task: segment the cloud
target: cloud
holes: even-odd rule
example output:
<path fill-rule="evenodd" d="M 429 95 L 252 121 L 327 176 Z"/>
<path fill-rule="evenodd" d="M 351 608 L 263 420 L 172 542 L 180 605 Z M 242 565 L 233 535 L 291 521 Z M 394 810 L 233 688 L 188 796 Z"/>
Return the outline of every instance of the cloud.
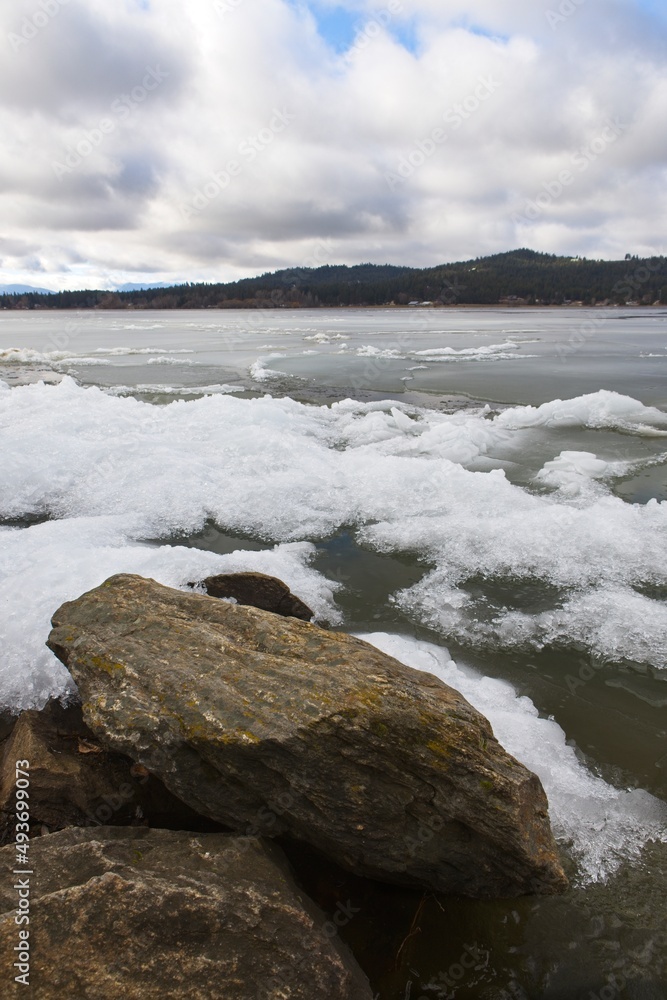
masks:
<path fill-rule="evenodd" d="M 196 0 L 186 6 L 173 0 L 152 4 L 130 0 L 19 0 L 0 11 L 0 134 L 0 214 L 2 231 L 0 280 L 19 280 L 28 266 L 61 275 L 63 287 L 100 283 L 111 267 L 131 281 L 134 271 L 164 279 L 224 279 L 252 271 L 303 263 L 320 241 L 328 241 L 332 262 L 383 261 L 422 265 L 528 245 L 541 250 L 602 257 L 667 250 L 659 221 L 665 210 L 667 67 L 664 25 L 647 3 L 633 0 L 383 0 L 378 1 Z"/>

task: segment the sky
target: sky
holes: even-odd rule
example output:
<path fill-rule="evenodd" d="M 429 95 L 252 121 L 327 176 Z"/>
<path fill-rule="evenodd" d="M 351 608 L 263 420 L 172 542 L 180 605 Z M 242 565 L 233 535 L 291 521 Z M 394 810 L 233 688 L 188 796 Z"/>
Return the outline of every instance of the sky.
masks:
<path fill-rule="evenodd" d="M 0 11 L 0 284 L 18 282 L 49 288 L 113 287 L 124 282 L 228 280 L 282 268 L 372 262 L 424 267 L 524 247 L 551 253 L 609 259 L 667 253 L 667 5 L 661 0 L 340 0 L 43 0 L 11 0 Z"/>

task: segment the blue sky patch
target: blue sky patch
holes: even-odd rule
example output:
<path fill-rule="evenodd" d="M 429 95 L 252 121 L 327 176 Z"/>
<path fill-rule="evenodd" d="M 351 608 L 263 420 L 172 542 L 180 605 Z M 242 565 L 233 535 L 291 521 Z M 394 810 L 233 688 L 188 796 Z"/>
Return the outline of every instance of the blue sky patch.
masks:
<path fill-rule="evenodd" d="M 394 38 L 405 48 L 412 53 L 416 53 L 419 47 L 418 40 L 417 19 L 413 17 L 409 20 L 397 21 L 389 25 L 388 29 Z"/>
<path fill-rule="evenodd" d="M 385 7 L 379 8 L 378 13 L 353 11 L 341 6 L 326 6 L 319 4 L 308 4 L 308 8 L 316 22 L 319 34 L 335 52 L 342 54 L 349 50 L 358 36 L 367 34 L 370 41 L 378 30 L 371 25 L 379 24 L 407 50 L 414 53 L 417 47 L 416 19 L 406 20 L 393 17 L 388 21 Z"/>
<path fill-rule="evenodd" d="M 638 6 L 643 9 L 653 14 L 659 15 L 664 18 L 667 13 L 664 0 L 636 0 Z"/>
<path fill-rule="evenodd" d="M 309 8 L 317 24 L 319 33 L 336 52 L 342 53 L 348 50 L 353 43 L 359 29 L 359 15 L 342 7 L 322 7 L 318 5 Z"/>

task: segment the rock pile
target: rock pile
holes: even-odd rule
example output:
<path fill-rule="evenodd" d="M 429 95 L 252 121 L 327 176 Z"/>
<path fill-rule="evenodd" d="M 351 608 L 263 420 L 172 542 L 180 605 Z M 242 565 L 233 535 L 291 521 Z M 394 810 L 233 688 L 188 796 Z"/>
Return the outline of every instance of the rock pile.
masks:
<path fill-rule="evenodd" d="M 14 770 L 16 759 L 30 760 L 31 863 L 36 873 L 31 889 L 35 930 L 31 947 L 31 995 L 37 1000 L 66 997 L 84 1000 L 223 997 L 227 1000 L 371 1000 L 370 985 L 329 918 L 299 888 L 275 839 L 279 837 L 298 869 L 299 851 L 321 861 L 323 874 L 335 864 L 359 877 L 436 892 L 487 898 L 562 892 L 567 885 L 550 828 L 546 798 L 538 778 L 502 749 L 486 720 L 458 693 L 429 674 L 414 671 L 358 639 L 316 627 L 309 609 L 279 581 L 257 574 L 239 574 L 205 580 L 207 595 L 173 590 L 141 577 L 120 575 L 57 610 L 48 643 L 76 680 L 82 704 L 23 713 L 2 745 L 0 768 L 0 843 L 11 841 L 15 827 Z M 13 889 L 0 888 L 0 975 L 10 982 L 16 931 Z M 14 846 L 0 848 L 0 864 L 12 866 Z"/>

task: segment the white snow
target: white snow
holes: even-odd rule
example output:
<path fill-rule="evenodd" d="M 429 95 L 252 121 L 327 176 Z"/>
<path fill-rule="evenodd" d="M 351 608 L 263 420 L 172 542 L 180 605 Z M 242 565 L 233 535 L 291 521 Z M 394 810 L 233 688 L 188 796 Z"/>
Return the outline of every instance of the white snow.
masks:
<path fill-rule="evenodd" d="M 500 344 L 495 344 L 473 348 L 456 349 L 449 346 L 442 348 L 434 348 L 412 352 L 413 357 L 422 357 L 433 360 L 451 357 L 462 358 L 486 358 L 494 356 L 507 357 L 509 352 L 519 350 L 519 346 L 516 342 L 508 340 Z"/>
<path fill-rule="evenodd" d="M 581 427 L 618 429 L 648 436 L 667 434 L 667 414 L 653 407 L 647 407 L 630 397 L 607 390 L 600 391 L 567 400 L 554 400 L 537 407 L 529 406 L 515 407 L 506 410 L 496 418 L 499 426 L 514 429 L 530 427 Z"/>
<path fill-rule="evenodd" d="M 0 445 L 4 459 L 0 488 L 0 517 L 44 516 L 70 518 L 119 516 L 126 519 L 128 540 L 196 532 L 209 517 L 229 531 L 280 542 L 325 537 L 344 525 L 356 526 L 360 540 L 382 551 L 414 551 L 435 565 L 416 586 L 396 596 L 401 606 L 423 621 L 456 635 L 482 631 L 465 588 L 467 578 L 481 576 L 546 582 L 563 589 L 567 602 L 540 616 L 501 615 L 486 632 L 500 646 L 571 638 L 595 650 L 633 647 L 642 661 L 664 666 L 663 605 L 635 592 L 644 585 L 667 586 L 667 504 L 631 505 L 612 495 L 602 479 L 596 491 L 531 492 L 508 481 L 502 468 L 475 472 L 481 459 L 491 462 L 499 449 L 521 444 L 523 434 L 549 434 L 544 428 L 508 431 L 506 413 L 518 424 L 535 415 L 514 409 L 489 420 L 485 411 L 444 414 L 389 401 L 363 404 L 348 400 L 330 407 L 307 406 L 286 398 L 238 399 L 223 388 L 202 398 L 156 407 L 132 398 L 116 398 L 96 388 L 82 389 L 67 377 L 57 386 L 34 384 L 0 392 Z M 604 392 L 568 404 L 584 425 L 594 422 L 635 419 L 639 435 L 665 421 L 665 414 Z M 603 462 L 590 453 L 563 459 L 560 449 L 545 474 L 571 469 L 579 480 L 604 472 Z M 602 630 L 599 609 L 614 609 Z"/>

